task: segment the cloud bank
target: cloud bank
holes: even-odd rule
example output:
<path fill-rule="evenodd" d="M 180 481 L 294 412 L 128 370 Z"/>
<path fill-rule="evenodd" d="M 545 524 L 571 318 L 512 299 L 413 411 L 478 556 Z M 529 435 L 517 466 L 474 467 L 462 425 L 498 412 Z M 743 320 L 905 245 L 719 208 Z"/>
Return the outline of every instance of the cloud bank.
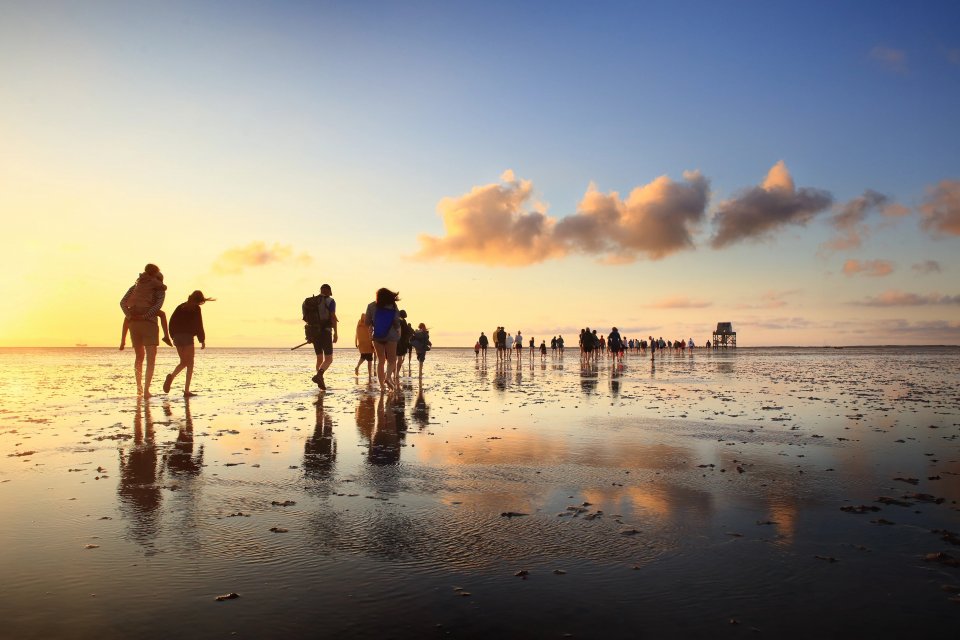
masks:
<path fill-rule="evenodd" d="M 894 271 L 893 265 L 890 261 L 882 260 L 866 261 L 852 260 L 846 261 L 843 267 L 843 273 L 848 276 L 852 276 L 860 274 L 872 277 L 881 277 L 889 275 Z"/>
<path fill-rule="evenodd" d="M 743 310 L 752 309 L 776 309 L 788 306 L 788 301 L 784 298 L 800 293 L 800 290 L 795 289 L 784 291 L 767 291 L 760 294 L 758 302 L 743 303 L 737 304 L 734 308 Z"/>
<path fill-rule="evenodd" d="M 861 306 L 880 307 L 919 306 L 942 305 L 960 305 L 960 295 L 942 295 L 934 293 L 924 295 L 893 290 L 882 293 L 875 297 L 869 297 L 862 301 L 854 303 Z"/>
<path fill-rule="evenodd" d="M 872 212 L 877 212 L 888 218 L 901 217 L 910 213 L 909 209 L 893 202 L 888 196 L 869 189 L 861 195 L 839 206 L 835 214 L 828 219 L 829 224 L 837 230 L 838 235 L 824 244 L 825 248 L 835 250 L 845 250 L 859 248 L 864 240 L 869 234 L 869 228 L 866 222 L 868 215 Z"/>
<path fill-rule="evenodd" d="M 803 226 L 816 215 L 829 207 L 833 200 L 828 192 L 810 188 L 797 189 L 782 159 L 772 167 L 762 185 L 745 190 L 735 197 L 721 203 L 714 219 L 716 230 L 710 242 L 714 248 L 719 249 L 746 240 L 760 240 L 771 237 L 775 231 L 788 225 Z"/>
<path fill-rule="evenodd" d="M 960 236 L 960 181 L 954 180 L 943 180 L 938 185 L 929 188 L 925 201 L 919 208 L 922 217 L 921 226 L 934 237 Z"/>
<path fill-rule="evenodd" d="M 418 237 L 422 246 L 418 256 L 425 258 L 444 258 L 457 261 L 491 265 L 514 266 L 528 265 L 562 255 L 562 251 L 553 241 L 552 234 L 556 221 L 539 210 L 525 211 L 525 207 L 530 203 L 533 190 L 532 181 L 517 180 L 510 170 L 501 176 L 502 183 L 475 187 L 468 193 L 456 198 L 442 198 L 437 208 L 444 222 L 446 237 L 439 238 L 423 234 Z"/>
<path fill-rule="evenodd" d="M 938 261 L 932 260 L 928 260 L 923 262 L 912 265 L 910 269 L 922 275 L 933 273 L 938 273 L 942 271 L 942 266 Z"/>
<path fill-rule="evenodd" d="M 633 262 L 640 256 L 655 260 L 694 246 L 691 232 L 703 220 L 709 196 L 709 182 L 701 173 L 695 171 L 683 173 L 683 182 L 675 182 L 663 175 L 650 183 L 633 189 L 626 199 L 622 200 L 617 192 L 602 194 L 591 184 L 578 206 L 576 213 L 563 219 L 557 224 L 555 236 L 558 242 L 569 251 L 593 255 L 605 255 L 608 262 Z"/>
<path fill-rule="evenodd" d="M 424 234 L 419 236 L 421 247 L 416 257 L 423 259 L 440 259 L 498 266 L 522 266 L 575 254 L 589 255 L 609 263 L 633 262 L 640 258 L 655 260 L 694 246 L 692 234 L 704 217 L 709 195 L 709 181 L 698 172 L 685 172 L 680 183 L 663 176 L 632 190 L 625 200 L 616 192 L 602 193 L 591 183 L 573 214 L 559 219 L 546 215 L 543 206 L 532 201 L 533 185 L 529 180 L 517 180 L 509 170 L 501 178 L 501 183 L 478 186 L 462 196 L 442 199 L 437 208 L 444 224 L 445 236 L 437 237 Z"/>
<path fill-rule="evenodd" d="M 259 267 L 274 264 L 290 264 L 304 267 L 312 262 L 312 258 L 306 253 L 296 254 L 291 246 L 274 243 L 271 248 L 261 241 L 255 241 L 245 246 L 230 248 L 220 255 L 214 262 L 213 271 L 218 274 L 231 275 L 238 274 L 247 268 Z"/>
<path fill-rule="evenodd" d="M 683 296 L 675 296 L 658 301 L 649 306 L 653 308 L 662 309 L 679 309 L 706 308 L 712 306 L 712 302 L 691 299 Z"/>

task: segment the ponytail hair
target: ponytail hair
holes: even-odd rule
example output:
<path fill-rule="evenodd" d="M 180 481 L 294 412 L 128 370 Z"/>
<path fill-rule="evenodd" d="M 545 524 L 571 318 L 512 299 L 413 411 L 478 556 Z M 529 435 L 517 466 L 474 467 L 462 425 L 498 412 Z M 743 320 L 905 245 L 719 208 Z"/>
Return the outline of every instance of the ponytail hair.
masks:
<path fill-rule="evenodd" d="M 215 301 L 215 298 L 211 298 L 205 297 L 203 293 L 199 290 L 196 290 L 190 294 L 187 301 L 197 304 L 202 304 L 208 301 Z"/>

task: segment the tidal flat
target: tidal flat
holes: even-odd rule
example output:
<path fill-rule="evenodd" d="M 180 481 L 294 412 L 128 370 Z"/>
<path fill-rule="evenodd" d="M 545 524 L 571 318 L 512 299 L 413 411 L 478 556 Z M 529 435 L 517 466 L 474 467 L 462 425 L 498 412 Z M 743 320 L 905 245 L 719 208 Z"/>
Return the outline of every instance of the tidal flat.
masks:
<path fill-rule="evenodd" d="M 323 393 L 310 382 L 313 353 L 277 349 L 211 349 L 198 353 L 191 400 L 160 392 L 160 383 L 176 362 L 172 348 L 160 352 L 152 399 L 136 399 L 131 353 L 105 349 L 0 349 L 0 635 L 13 638 L 326 637 L 376 638 L 573 637 L 591 638 L 898 637 L 951 632 L 960 620 L 960 351 L 951 346 L 828 349 L 738 349 L 631 355 L 619 367 L 606 358 L 584 367 L 575 350 L 498 365 L 491 350 L 485 363 L 470 350 L 436 349 L 428 354 L 423 379 L 404 377 L 402 393 L 381 395 L 364 370 L 355 378 L 356 350 L 338 350 Z"/>

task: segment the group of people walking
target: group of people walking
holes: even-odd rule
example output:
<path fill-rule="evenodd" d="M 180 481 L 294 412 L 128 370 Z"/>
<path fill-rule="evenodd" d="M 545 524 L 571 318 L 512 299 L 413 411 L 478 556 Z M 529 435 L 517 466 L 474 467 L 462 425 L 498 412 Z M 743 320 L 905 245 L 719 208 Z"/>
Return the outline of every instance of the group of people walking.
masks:
<path fill-rule="evenodd" d="M 177 347 L 179 363 L 164 379 L 163 390 L 168 394 L 179 373 L 186 371 L 183 394 L 186 398 L 195 395 L 190 389 L 194 368 L 196 339 L 204 350 L 206 340 L 201 310 L 202 305 L 212 300 L 196 289 L 175 309 L 168 324 L 163 309 L 167 287 L 159 267 L 149 263 L 121 299 L 120 306 L 124 314 L 120 350 L 125 348 L 128 335 L 135 353 L 134 369 L 138 395 L 150 398 L 161 327 L 165 344 Z M 415 330 L 407 318 L 407 312 L 399 307 L 400 293 L 381 287 L 357 321 L 354 343 L 360 354 L 353 373 L 359 377 L 361 365 L 366 361 L 368 378 L 372 382 L 375 368 L 381 392 L 399 390 L 403 361 L 416 355 L 421 379 L 426 353 L 432 346 L 428 329 L 422 321 Z M 333 363 L 333 346 L 339 340 L 337 308 L 331 286 L 323 283 L 318 294 L 305 299 L 302 306 L 302 318 L 305 324 L 305 344 L 312 343 L 316 356 L 315 372 L 311 379 L 321 389 L 326 389 L 325 373 Z M 617 361 L 621 361 L 627 352 L 645 353 L 649 346 L 652 354 L 665 349 L 679 350 L 694 349 L 693 339 L 669 342 L 651 337 L 646 340 L 623 337 L 614 326 L 607 335 L 601 335 L 587 327 L 581 330 L 578 341 L 581 359 L 588 362 L 608 353 Z M 476 356 L 485 358 L 492 339 L 498 363 L 508 363 L 514 352 L 519 362 L 525 348 L 522 331 L 512 335 L 499 325 L 489 339 L 482 331 L 475 345 Z M 531 360 L 538 351 L 542 360 L 547 357 L 547 343 L 543 339 L 538 345 L 532 336 L 527 343 Z M 559 334 L 550 340 L 550 348 L 555 355 L 563 355 L 566 341 Z"/>
<path fill-rule="evenodd" d="M 656 339 L 650 336 L 645 340 L 623 337 L 617 327 L 613 327 L 608 334 L 598 334 L 597 330 L 586 327 L 579 332 L 578 343 L 580 357 L 586 363 L 608 354 L 616 361 L 621 361 L 626 353 L 645 354 L 649 348 L 652 354 L 659 350 L 682 351 L 695 348 L 693 339 L 672 341 L 666 341 L 661 337 Z M 491 335 L 496 352 L 497 362 L 509 362 L 511 352 L 515 352 L 518 360 L 523 356 L 524 340 L 520 330 L 513 337 L 502 326 L 498 326 Z M 474 346 L 476 358 L 486 358 L 491 339 L 482 331 Z M 550 342 L 550 349 L 554 355 L 563 355 L 565 346 L 563 335 L 553 336 Z M 546 340 L 541 341 L 538 349 L 534 338 L 529 338 L 530 359 L 539 351 L 542 360 L 547 354 Z M 708 340 L 707 349 L 712 344 Z"/>
<path fill-rule="evenodd" d="M 518 331 L 515 336 L 510 335 L 503 326 L 497 326 L 492 335 L 498 363 L 509 361 L 512 352 L 516 353 L 518 361 L 522 358 L 524 347 L 524 340 L 522 332 Z M 482 331 L 474 346 L 476 356 L 486 358 L 487 350 L 491 341 Z M 538 349 L 535 338 L 531 337 L 528 344 L 531 359 L 539 349 L 541 359 L 546 358 L 547 350 L 546 343 L 542 340 Z"/>
<path fill-rule="evenodd" d="M 427 326 L 421 322 L 415 331 L 407 319 L 407 312 L 399 308 L 399 293 L 386 288 L 380 288 L 376 292 L 373 300 L 359 317 L 355 335 L 355 345 L 359 352 L 359 358 L 355 367 L 355 375 L 359 376 L 360 366 L 366 361 L 369 378 L 372 382 L 374 361 L 376 361 L 377 378 L 382 392 L 399 389 L 403 362 L 406 357 L 416 355 L 419 365 L 418 375 L 422 377 L 424 358 L 432 346 Z M 317 357 L 316 372 L 312 379 L 320 389 L 326 389 L 324 374 L 333 362 L 333 344 L 338 341 L 338 321 L 335 302 L 330 284 L 322 284 L 319 295 L 309 297 L 304 300 L 302 309 L 307 343 L 312 343 Z"/>
<path fill-rule="evenodd" d="M 165 301 L 167 287 L 159 267 L 153 264 L 147 264 L 134 283 L 121 298 L 120 306 L 124 316 L 121 338 L 120 350 L 125 349 L 128 334 L 135 353 L 134 369 L 138 395 L 147 398 L 151 396 L 150 388 L 154 374 L 157 348 L 160 342 L 160 327 L 163 329 L 163 343 L 176 347 L 180 359 L 173 371 L 164 378 L 163 391 L 169 393 L 175 378 L 186 369 L 183 396 L 188 397 L 195 395 L 190 389 L 194 366 L 195 338 L 200 342 L 201 349 L 205 349 L 205 334 L 200 306 L 212 300 L 198 290 L 191 292 L 185 301 L 174 310 L 168 325 L 166 315 L 161 309 Z"/>
<path fill-rule="evenodd" d="M 157 348 L 161 340 L 160 332 L 162 327 L 164 343 L 177 349 L 179 361 L 173 370 L 164 378 L 163 391 L 169 393 L 178 375 L 186 370 L 183 393 L 186 398 L 195 395 L 191 390 L 195 359 L 195 340 L 205 350 L 206 342 L 201 307 L 212 300 L 198 290 L 191 292 L 184 303 L 177 306 L 170 318 L 169 325 L 163 308 L 167 289 L 162 272 L 155 264 L 147 264 L 134 283 L 121 298 L 120 306 L 124 315 L 120 349 L 126 349 L 128 335 L 135 354 L 134 368 L 138 396 L 151 397 L 151 386 L 155 373 Z M 381 391 L 399 389 L 403 362 L 406 357 L 416 354 L 421 378 L 426 354 L 432 347 L 429 331 L 423 322 L 416 329 L 406 320 L 407 312 L 399 308 L 399 293 L 381 287 L 358 321 L 355 336 L 355 344 L 360 354 L 354 373 L 359 376 L 360 366 L 366 361 L 371 382 L 375 361 Z M 333 363 L 333 346 L 339 339 L 337 309 L 331 286 L 323 283 L 319 293 L 304 300 L 302 312 L 307 343 L 312 343 L 316 356 L 316 364 L 312 380 L 321 389 L 326 389 L 324 374 Z"/>

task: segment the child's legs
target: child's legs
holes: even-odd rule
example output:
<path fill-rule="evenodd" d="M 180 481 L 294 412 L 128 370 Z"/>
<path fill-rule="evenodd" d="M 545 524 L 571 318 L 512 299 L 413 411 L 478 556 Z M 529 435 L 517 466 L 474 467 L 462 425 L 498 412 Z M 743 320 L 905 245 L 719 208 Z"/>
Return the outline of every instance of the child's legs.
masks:
<path fill-rule="evenodd" d="M 159 319 L 162 331 L 165 338 L 169 338 L 169 333 L 166 313 L 161 310 L 157 312 L 157 316 Z"/>
<path fill-rule="evenodd" d="M 134 344 L 135 358 L 134 364 L 135 376 L 138 391 L 142 391 L 142 371 L 145 354 L 145 346 Z"/>

